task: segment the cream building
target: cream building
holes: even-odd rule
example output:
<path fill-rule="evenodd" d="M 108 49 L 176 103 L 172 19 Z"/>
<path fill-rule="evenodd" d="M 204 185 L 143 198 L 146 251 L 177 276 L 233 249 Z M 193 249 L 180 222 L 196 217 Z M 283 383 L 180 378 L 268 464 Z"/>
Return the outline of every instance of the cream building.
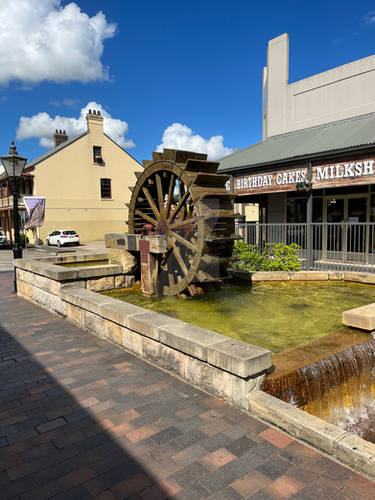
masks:
<path fill-rule="evenodd" d="M 64 131 L 57 131 L 54 135 L 55 147 L 38 158 L 28 163 L 24 173 L 33 175 L 33 195 L 46 197 L 45 223 L 39 230 L 39 238 L 44 242 L 47 235 L 55 229 L 75 229 L 79 234 L 82 242 L 100 240 L 104 238 L 105 233 L 118 232 L 126 232 L 128 214 L 126 205 L 130 200 L 131 193 L 128 187 L 134 185 L 136 181 L 135 172 L 144 170 L 141 165 L 107 135 L 103 131 L 103 118 L 99 112 L 89 110 L 87 117 L 87 131 L 69 140 Z M 30 230 L 28 235 L 31 240 L 33 235 Z"/>
<path fill-rule="evenodd" d="M 269 41 L 267 53 L 267 64 L 263 72 L 263 139 L 273 136 L 320 125 L 368 113 L 375 111 L 375 54 L 292 83 L 289 83 L 289 37 L 286 33 Z"/>

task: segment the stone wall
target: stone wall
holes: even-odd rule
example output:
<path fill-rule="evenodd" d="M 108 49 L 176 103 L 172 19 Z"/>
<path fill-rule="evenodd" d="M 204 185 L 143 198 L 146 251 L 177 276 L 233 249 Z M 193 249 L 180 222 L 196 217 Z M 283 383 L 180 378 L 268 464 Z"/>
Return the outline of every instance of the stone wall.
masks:
<path fill-rule="evenodd" d="M 84 276 L 73 269 L 57 269 L 49 262 L 17 261 L 17 282 L 19 295 L 64 317 L 91 333 L 116 344 L 135 355 L 170 372 L 193 385 L 229 402 L 235 406 L 245 410 L 249 409 L 249 393 L 260 388 L 266 373 L 272 367 L 272 354 L 268 350 L 226 337 L 220 334 L 142 308 L 92 291 L 90 282 L 95 282 L 95 287 L 100 290 L 108 276 Z M 63 280 L 59 280 L 55 273 L 65 272 Z M 113 275 L 114 281 L 120 278 L 121 274 Z M 85 268 L 85 274 L 90 274 L 91 268 Z M 130 278 L 124 275 L 121 279 Z"/>

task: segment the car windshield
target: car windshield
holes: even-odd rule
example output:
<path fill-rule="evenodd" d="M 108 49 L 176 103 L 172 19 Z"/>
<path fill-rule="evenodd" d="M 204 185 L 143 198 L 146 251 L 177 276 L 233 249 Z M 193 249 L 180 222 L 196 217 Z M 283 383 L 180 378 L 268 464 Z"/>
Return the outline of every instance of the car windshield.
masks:
<path fill-rule="evenodd" d="M 76 231 L 72 230 L 66 230 L 68 231 L 63 231 L 63 234 L 68 235 L 76 235 Z"/>

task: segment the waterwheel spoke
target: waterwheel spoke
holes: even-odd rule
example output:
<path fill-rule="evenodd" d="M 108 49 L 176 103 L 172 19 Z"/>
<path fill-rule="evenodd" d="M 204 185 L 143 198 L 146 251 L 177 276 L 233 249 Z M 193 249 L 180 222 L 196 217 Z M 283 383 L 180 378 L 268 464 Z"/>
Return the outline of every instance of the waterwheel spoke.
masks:
<path fill-rule="evenodd" d="M 179 212 L 184 206 L 186 200 L 189 194 L 189 192 L 187 189 L 184 194 L 183 194 L 179 203 L 175 210 L 173 211 L 168 220 L 170 222 L 174 219 Z"/>
<path fill-rule="evenodd" d="M 179 248 L 176 245 L 172 238 L 170 238 L 171 243 L 173 251 L 173 252 L 180 267 L 185 276 L 188 274 L 188 270 L 181 255 Z"/>
<path fill-rule="evenodd" d="M 177 229 L 181 227 L 193 224 L 196 225 L 199 219 L 198 217 L 195 217 L 193 218 L 177 221 L 169 225 L 169 229 Z"/>
<path fill-rule="evenodd" d="M 149 222 L 156 227 L 157 223 L 157 221 L 148 215 L 141 211 L 142 210 L 137 209 L 134 213 L 140 216 L 145 220 Z"/>
<path fill-rule="evenodd" d="M 164 214 L 164 202 L 162 185 L 160 176 L 158 174 L 155 175 L 156 180 L 157 192 L 159 207 L 160 214 L 163 218 Z"/>
<path fill-rule="evenodd" d="M 187 240 L 174 231 L 170 231 L 169 233 L 172 238 L 180 243 L 194 252 L 196 251 L 196 247 Z"/>
<path fill-rule="evenodd" d="M 165 209 L 165 213 L 168 218 L 170 210 L 171 207 L 173 191 L 175 179 L 175 175 L 172 173 L 171 175 L 169 187 L 168 192 L 167 204 Z"/>
<path fill-rule="evenodd" d="M 147 188 L 146 187 L 142 187 L 142 189 L 152 210 L 157 220 L 160 220 L 160 214 Z"/>

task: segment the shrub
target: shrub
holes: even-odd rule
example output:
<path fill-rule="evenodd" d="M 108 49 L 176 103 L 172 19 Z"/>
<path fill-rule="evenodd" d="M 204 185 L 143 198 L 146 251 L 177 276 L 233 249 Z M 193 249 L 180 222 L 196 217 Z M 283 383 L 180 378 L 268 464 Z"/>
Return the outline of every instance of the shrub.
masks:
<path fill-rule="evenodd" d="M 22 248 L 26 248 L 26 246 L 29 242 L 29 238 L 22 233 L 20 233 L 20 244 Z"/>
<path fill-rule="evenodd" d="M 298 258 L 297 252 L 301 247 L 294 243 L 287 245 L 279 243 L 267 243 L 264 249 L 260 250 L 256 245 L 249 245 L 242 241 L 236 241 L 234 246 L 233 255 L 236 259 L 233 263 L 233 268 L 242 270 L 255 271 L 297 271 L 301 269 L 301 265 Z"/>

